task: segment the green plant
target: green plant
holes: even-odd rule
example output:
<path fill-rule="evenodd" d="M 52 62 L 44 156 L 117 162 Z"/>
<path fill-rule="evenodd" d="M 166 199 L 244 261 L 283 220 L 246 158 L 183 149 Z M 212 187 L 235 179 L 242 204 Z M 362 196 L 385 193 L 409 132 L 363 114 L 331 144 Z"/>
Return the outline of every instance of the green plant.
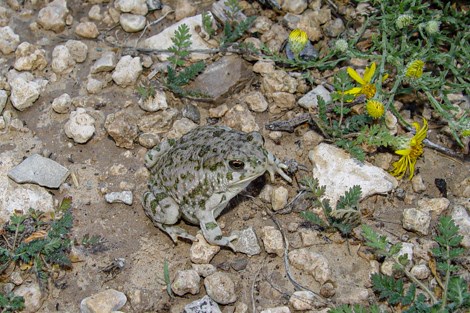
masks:
<path fill-rule="evenodd" d="M 155 96 L 156 93 L 155 88 L 155 87 L 151 85 L 139 84 L 136 89 L 139 95 L 144 101 Z"/>
<path fill-rule="evenodd" d="M 71 267 L 71 262 L 68 255 L 71 246 L 70 233 L 73 223 L 73 217 L 70 209 L 71 205 L 71 198 L 64 198 L 56 213 L 62 215 L 48 224 L 40 220 L 41 214 L 34 210 L 30 209 L 27 215 L 13 215 L 8 223 L 4 228 L 4 233 L 0 242 L 0 274 L 12 263 L 10 262 L 29 264 L 41 283 L 47 282 L 49 269 L 51 265 L 56 265 L 64 267 Z"/>
<path fill-rule="evenodd" d="M 183 89 L 182 87 L 187 84 L 201 73 L 205 68 L 205 64 L 201 61 L 189 65 L 185 67 L 186 59 L 190 52 L 189 49 L 191 45 L 191 35 L 189 31 L 189 27 L 183 23 L 178 28 L 175 32 L 175 34 L 172 38 L 173 46 L 168 49 L 172 54 L 169 58 L 169 60 L 172 65 L 167 67 L 167 71 L 166 86 L 175 93 L 181 96 L 185 96 L 189 95 L 196 96 L 201 96 L 201 93 L 196 91 L 191 91 Z"/>
<path fill-rule="evenodd" d="M 306 194 L 306 198 L 311 201 L 313 207 L 317 208 L 321 208 L 326 219 L 326 222 L 316 213 L 309 211 L 304 211 L 300 213 L 303 218 L 312 223 L 328 230 L 336 230 L 345 236 L 349 236 L 353 228 L 360 224 L 360 213 L 358 205 L 361 195 L 361 187 L 356 185 L 350 188 L 337 202 L 335 211 L 332 209 L 329 199 L 321 199 L 324 195 L 326 190 L 326 186 L 319 186 L 318 179 L 309 177 L 301 180 L 302 189 Z"/>
<path fill-rule="evenodd" d="M 398 256 L 402 244 L 390 244 L 385 236 L 380 236 L 367 225 L 362 225 L 363 235 L 367 246 L 371 248 L 379 255 L 392 259 L 395 264 L 395 269 L 404 273 L 411 282 L 406 289 L 404 279 L 398 279 L 382 274 L 373 274 L 371 278 L 374 290 L 378 295 L 380 300 L 386 300 L 391 307 L 401 307 L 404 312 L 458 312 L 470 308 L 470 295 L 467 284 L 463 278 L 455 275 L 459 269 L 455 264 L 455 260 L 465 252 L 459 247 L 463 237 L 458 234 L 458 228 L 450 217 L 444 216 L 439 221 L 437 228 L 437 235 L 434 239 L 438 243 L 437 247 L 431 250 L 433 256 L 437 262 L 437 271 L 433 272 L 435 278 L 442 290 L 441 297 L 436 296 L 425 284 L 414 277 L 406 268 L 408 261 L 407 255 Z M 424 294 L 416 292 L 418 288 L 427 294 L 430 300 L 429 305 Z"/>
<path fill-rule="evenodd" d="M 208 12 L 204 11 L 202 14 L 202 26 L 204 30 L 210 37 L 213 37 L 215 35 L 216 31 L 213 27 L 213 20 L 211 16 Z"/>
<path fill-rule="evenodd" d="M 25 308 L 24 303 L 25 299 L 21 296 L 16 296 L 12 293 L 9 293 L 5 295 L 1 293 L 0 294 L 0 311 L 3 313 L 11 313 L 20 311 Z"/>
<path fill-rule="evenodd" d="M 169 265 L 167 260 L 165 258 L 164 263 L 164 269 L 163 267 L 164 275 L 164 280 L 166 285 L 166 289 L 168 294 L 170 297 L 174 297 L 173 294 L 171 287 L 171 282 L 169 269 Z"/>
<path fill-rule="evenodd" d="M 250 16 L 242 19 L 238 18 L 238 17 L 241 12 L 241 8 L 238 0 L 228 0 L 224 2 L 228 9 L 224 11 L 228 19 L 224 22 L 223 35 L 220 41 L 221 47 L 226 47 L 235 42 L 242 37 L 245 32 L 250 28 L 257 16 Z"/>

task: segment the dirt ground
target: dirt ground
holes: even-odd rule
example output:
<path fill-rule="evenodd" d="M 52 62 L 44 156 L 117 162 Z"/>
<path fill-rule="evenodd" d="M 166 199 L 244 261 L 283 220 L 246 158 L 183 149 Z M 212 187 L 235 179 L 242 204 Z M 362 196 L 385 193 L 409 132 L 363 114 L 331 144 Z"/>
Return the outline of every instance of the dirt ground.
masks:
<path fill-rule="evenodd" d="M 182 241 L 175 245 L 166 234 L 157 229 L 145 215 L 140 202 L 141 195 L 147 190 L 143 159 L 147 150 L 137 144 L 130 150 L 117 147 L 104 128 L 105 117 L 124 108 L 138 116 L 145 114 L 138 105 L 139 96 L 133 87 L 122 88 L 112 84 L 97 95 L 89 96 L 84 86 L 90 67 L 99 56 L 101 49 L 109 47 L 103 40 L 82 40 L 87 44 L 89 53 L 85 62 L 76 65 L 73 72 L 48 85 L 46 90 L 32 107 L 22 112 L 13 109 L 9 103 L 6 108 L 23 122 L 28 132 L 10 131 L 0 134 L 0 153 L 12 151 L 19 161 L 24 157 L 47 150 L 54 160 L 68 168 L 78 179 L 77 186 L 69 176 L 66 187 L 49 191 L 58 201 L 67 195 L 73 197 L 73 237 L 78 240 L 87 234 L 103 236 L 104 242 L 95 249 L 81 249 L 81 261 L 73 264 L 72 270 L 63 271 L 55 278 L 42 307 L 38 312 L 79 312 L 80 300 L 109 288 L 125 292 L 129 300 L 121 310 L 125 312 L 181 312 L 184 305 L 204 296 L 204 287 L 199 294 L 172 298 L 167 294 L 163 271 L 164 261 L 168 261 L 171 277 L 179 270 L 192 268 L 189 256 L 190 243 Z M 408 180 L 401 181 L 399 187 L 407 192 L 406 202 L 398 199 L 394 194 L 374 196 L 361 202 L 364 222 L 398 239 L 408 236 L 411 240 L 420 236 L 403 229 L 400 221 L 403 209 L 415 206 L 418 199 L 442 197 L 434 182 L 436 178 L 445 179 L 448 185 L 448 197 L 451 202 L 458 191 L 456 186 L 470 174 L 470 163 L 456 160 L 426 148 L 424 155 L 416 165 L 427 189 L 421 194 L 414 193 Z M 265 252 L 251 257 L 223 248 L 210 263 L 228 274 L 235 282 L 239 302 L 247 304 L 251 311 L 253 297 L 257 310 L 287 304 L 290 295 L 295 289 L 286 276 L 283 259 Z M 353 238 L 348 243 L 337 234 L 323 233 L 311 228 L 300 226 L 296 232 L 289 232 L 286 227 L 291 223 L 302 223 L 303 219 L 295 212 L 277 216 L 287 236 L 291 249 L 301 247 L 300 231 L 314 232 L 318 239 L 313 249 L 328 258 L 337 293 L 330 300 L 332 304 L 345 303 L 356 297 L 355 290 L 368 287 L 371 268 L 369 261 L 359 256 L 360 242 Z M 86 107 L 94 110 L 96 133 L 87 144 L 76 144 L 65 135 L 63 128 L 69 114 L 56 114 L 51 108 L 52 100 L 65 92 L 72 97 L 87 96 Z M 259 200 L 248 197 L 243 193 L 235 199 L 230 209 L 218 219 L 225 233 L 252 226 L 258 234 L 262 226 L 275 225 L 265 210 L 269 208 Z M 38 5 L 28 4 L 34 14 L 13 16 L 9 24 L 20 36 L 22 41 L 33 43 L 42 42 L 49 59 L 54 46 L 70 39 L 80 39 L 66 31 L 59 35 L 48 32 L 35 33 L 28 31 L 28 26 L 35 17 Z M 311 169 L 311 164 L 307 157 L 310 147 L 303 145 L 301 139 L 308 126 L 302 126 L 293 134 L 284 133 L 279 145 L 266 138 L 266 148 L 281 159 L 293 159 Z M 131 206 L 105 203 L 104 192 L 123 190 L 123 186 L 132 188 L 135 200 Z M 318 292 L 320 286 L 311 276 L 291 267 L 292 274 L 300 283 Z M 289 191 L 289 200 L 298 193 L 297 180 L 309 172 L 297 172 L 295 182 L 290 185 L 277 176 L 273 186 L 285 186 Z M 92 4 L 69 1 L 74 19 L 79 21 L 89 10 Z M 267 138 L 268 133 L 263 126 L 274 118 L 269 112 L 254 113 L 262 134 Z M 106 273 L 102 270 L 119 258 L 125 259 L 125 267 L 114 275 Z M 269 180 L 268 175 L 254 182 L 247 193 L 256 196 Z M 169 106 L 181 110 L 184 102 L 168 94 Z M 1 65 L 3 75 L 14 60 L 14 55 L 8 55 Z M 239 272 L 231 268 L 231 263 L 247 260 L 247 267 Z M 203 125 L 208 112 L 196 102 L 190 102 L 200 108 Z M 196 235 L 198 228 L 181 222 L 181 226 Z M 256 80 L 241 93 L 258 88 Z M 226 103 L 233 103 L 241 96 L 235 93 Z M 431 130 L 429 137 L 438 141 L 440 136 Z M 159 24 L 153 33 L 172 22 Z M 233 309 L 233 304 L 222 311 L 230 313 Z M 206 1 L 202 6 L 207 6 L 212 1 Z"/>

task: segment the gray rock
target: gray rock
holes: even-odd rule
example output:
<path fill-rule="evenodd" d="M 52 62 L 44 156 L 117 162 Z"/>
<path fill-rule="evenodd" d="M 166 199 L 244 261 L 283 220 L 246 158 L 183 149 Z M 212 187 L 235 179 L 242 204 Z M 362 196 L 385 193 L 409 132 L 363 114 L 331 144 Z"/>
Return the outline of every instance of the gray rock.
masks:
<path fill-rule="evenodd" d="M 326 101 L 324 102 L 329 103 L 331 100 L 331 96 L 329 91 L 322 85 L 319 85 L 313 89 L 298 100 L 298 105 L 306 109 L 314 108 L 318 107 L 318 101 L 317 96 L 323 97 L 322 98 Z"/>
<path fill-rule="evenodd" d="M 80 63 L 84 62 L 86 59 L 88 52 L 88 47 L 84 42 L 76 40 L 68 40 L 65 44 L 65 45 L 69 51 L 70 54 L 75 62 Z"/>
<path fill-rule="evenodd" d="M 162 4 L 160 0 L 148 0 L 146 1 L 147 5 L 149 11 L 160 10 L 162 8 Z"/>
<path fill-rule="evenodd" d="M 284 256 L 284 246 L 282 234 L 279 230 L 272 226 L 264 226 L 261 231 L 261 238 L 263 242 L 264 246 L 265 249 L 267 253 L 273 253 L 280 257 Z"/>
<path fill-rule="evenodd" d="M 282 10 L 288 12 L 295 14 L 300 14 L 307 8 L 308 4 L 307 0 L 284 0 L 282 3 Z"/>
<path fill-rule="evenodd" d="M 285 306 L 279 306 L 281 307 L 268 308 L 264 310 L 263 310 L 259 313 L 291 313 L 289 307 Z"/>
<path fill-rule="evenodd" d="M 470 217 L 467 211 L 464 206 L 458 205 L 456 205 L 453 209 L 451 215 L 451 216 L 455 223 L 459 228 L 459 234 L 463 236 L 463 239 L 461 245 L 466 248 L 470 248 Z"/>
<path fill-rule="evenodd" d="M 326 185 L 325 198 L 330 199 L 330 203 L 335 206 L 340 196 L 344 195 L 345 192 L 355 185 L 361 186 L 362 194 L 362 199 L 375 194 L 383 194 L 389 192 L 398 185 L 397 180 L 382 169 L 374 166 L 367 162 L 362 163 L 353 158 L 347 153 L 337 147 L 323 143 L 321 143 L 309 152 L 309 158 L 313 164 L 313 176 L 319 180 L 320 186 Z"/>
<path fill-rule="evenodd" d="M 199 110 L 195 105 L 191 104 L 187 104 L 183 107 L 182 112 L 183 117 L 187 118 L 193 122 L 197 124 L 199 124 L 200 123 L 201 115 Z"/>
<path fill-rule="evenodd" d="M 248 255 L 256 255 L 261 253 L 261 249 L 258 242 L 257 236 L 252 227 L 249 227 L 243 230 L 238 230 L 232 231 L 231 235 L 235 235 L 238 236 L 238 239 L 232 243 L 234 247 L 235 251 L 247 254 Z"/>
<path fill-rule="evenodd" d="M 88 17 L 92 20 L 99 21 L 101 21 L 103 17 L 101 13 L 100 12 L 101 10 L 99 5 L 93 5 L 90 9 L 88 13 Z"/>
<path fill-rule="evenodd" d="M 65 181 L 69 174 L 69 170 L 56 162 L 48 158 L 43 157 L 38 154 L 33 154 L 8 172 L 8 176 L 16 182 L 19 183 L 31 183 L 50 188 L 58 188 Z"/>
<path fill-rule="evenodd" d="M 449 207 L 450 203 L 450 201 L 446 198 L 443 197 L 439 198 L 423 198 L 419 200 L 418 199 L 417 206 L 420 211 L 427 212 L 431 212 L 439 216 Z"/>
<path fill-rule="evenodd" d="M 427 235 L 429 232 L 429 228 L 431 220 L 431 216 L 429 212 L 424 212 L 419 210 L 415 208 L 408 208 L 403 211 L 403 221 L 402 221 L 404 229 L 412 231 L 417 232 L 423 235 Z"/>
<path fill-rule="evenodd" d="M 245 270 L 248 264 L 248 260 L 245 256 L 245 258 L 237 258 L 230 262 L 230 266 L 236 271 L 240 271 Z"/>
<path fill-rule="evenodd" d="M 191 262 L 198 264 L 208 264 L 212 259 L 220 250 L 220 246 L 210 245 L 200 233 L 195 236 L 199 241 L 194 241 L 190 249 L 190 256 Z"/>
<path fill-rule="evenodd" d="M 275 70 L 275 71 L 262 75 L 262 90 L 267 94 L 271 94 L 275 92 L 282 92 L 295 93 L 298 85 L 298 81 L 294 78 L 288 75 L 285 71 L 279 70 Z"/>
<path fill-rule="evenodd" d="M 179 270 L 176 274 L 176 276 L 171 285 L 172 291 L 179 296 L 183 296 L 187 293 L 193 294 L 198 294 L 200 289 L 200 277 L 195 270 Z"/>
<path fill-rule="evenodd" d="M 236 105 L 228 110 L 226 114 L 222 117 L 222 123 L 232 128 L 239 129 L 245 132 L 259 131 L 259 127 L 252 113 L 242 105 Z"/>
<path fill-rule="evenodd" d="M 52 53 L 52 64 L 51 62 L 52 70 L 57 74 L 64 74 L 69 72 L 73 70 L 73 68 L 76 63 L 69 51 L 67 47 L 64 45 L 59 45 L 54 48 L 54 49 Z"/>
<path fill-rule="evenodd" d="M 302 290 L 304 291 L 295 291 L 292 295 L 289 300 L 289 304 L 296 310 L 310 310 L 314 308 L 314 304 L 315 294 L 314 294 L 310 291 Z"/>
<path fill-rule="evenodd" d="M 142 146 L 146 148 L 150 149 L 157 145 L 160 141 L 160 139 L 158 135 L 151 133 L 143 133 L 139 135 L 138 139 L 138 143 Z"/>
<path fill-rule="evenodd" d="M 175 20 L 178 21 L 184 18 L 192 16 L 196 13 L 196 8 L 197 7 L 192 5 L 193 1 L 185 0 L 177 0 L 175 6 Z"/>
<path fill-rule="evenodd" d="M 415 277 L 420 280 L 423 280 L 428 278 L 431 272 L 430 271 L 426 264 L 420 264 L 413 266 L 410 272 Z"/>
<path fill-rule="evenodd" d="M 217 303 L 210 298 L 210 297 L 206 295 L 202 298 L 198 300 L 192 302 L 185 306 L 184 309 L 183 313 L 222 313 Z"/>
<path fill-rule="evenodd" d="M 225 56 L 208 66 L 205 71 L 194 79 L 192 83 L 190 83 L 188 89 L 197 90 L 209 96 L 214 101 L 217 103 L 222 103 L 229 96 L 246 86 L 246 85 L 254 76 L 250 64 L 245 61 L 240 57 L 236 55 L 232 55 L 228 56 Z"/>
<path fill-rule="evenodd" d="M 111 313 L 112 311 L 116 311 L 123 307 L 127 301 L 127 296 L 123 293 L 113 289 L 109 289 L 96 294 L 92 296 L 86 298 L 81 301 L 80 306 L 80 313 L 96 313 L 98 312 L 103 313 Z"/>
<path fill-rule="evenodd" d="M 95 74 L 95 73 L 106 72 L 112 71 L 116 66 L 116 56 L 115 52 L 111 51 L 108 51 L 103 53 L 101 57 L 97 60 L 95 62 L 92 66 L 90 70 L 90 73 Z"/>
<path fill-rule="evenodd" d="M 55 0 L 39 11 L 37 21 L 39 25 L 46 30 L 51 30 L 57 33 L 63 31 L 65 28 L 66 23 L 65 19 L 69 11 L 67 8 L 67 4 L 65 0 Z"/>
<path fill-rule="evenodd" d="M 338 36 L 343 32 L 344 32 L 345 28 L 344 24 L 341 18 L 337 18 L 335 19 L 330 21 L 326 23 L 323 27 L 323 29 L 326 35 L 330 37 L 334 38 Z"/>
<path fill-rule="evenodd" d="M 133 57 L 129 55 L 126 55 L 121 58 L 117 64 L 112 76 L 113 79 L 116 84 L 122 87 L 126 87 L 134 84 L 143 70 L 140 59 L 140 57 Z"/>
<path fill-rule="evenodd" d="M 109 114 L 106 118 L 105 124 L 104 126 L 109 135 L 115 140 L 116 146 L 128 149 L 132 149 L 134 146 L 133 144 L 138 135 L 138 129 L 137 125 L 138 121 L 134 115 L 122 110 L 112 114 Z"/>
<path fill-rule="evenodd" d="M 145 16 L 126 13 L 124 13 L 120 15 L 120 23 L 124 31 L 131 33 L 137 32 L 143 29 L 144 29 L 147 20 L 146 20 Z"/>
<path fill-rule="evenodd" d="M 81 108 L 77 108 L 76 111 L 71 111 L 69 119 L 64 126 L 64 130 L 66 135 L 73 140 L 78 143 L 86 143 L 93 135 L 95 131 L 95 119 L 87 113 L 85 109 Z"/>
<path fill-rule="evenodd" d="M 288 191 L 285 187 L 281 186 L 276 188 L 272 190 L 271 200 L 272 208 L 275 212 L 283 208 L 287 205 L 288 199 Z"/>
<path fill-rule="evenodd" d="M 209 276 L 204 279 L 204 284 L 206 291 L 207 295 L 212 299 L 219 304 L 229 304 L 235 302 L 237 298 L 235 291 L 235 285 L 233 281 L 227 273 L 217 272 Z"/>
<path fill-rule="evenodd" d="M 138 121 L 138 126 L 139 130 L 145 133 L 149 133 L 158 134 L 165 133 L 169 131 L 173 120 L 176 116 L 178 112 L 175 108 L 170 108 L 163 111 L 159 111 L 153 114 L 141 116 L 139 123 Z"/>
<path fill-rule="evenodd" d="M 96 79 L 90 75 L 89 74 L 86 84 L 86 89 L 88 93 L 93 94 L 98 94 L 102 89 L 106 87 L 108 81 Z"/>
<path fill-rule="evenodd" d="M 206 277 L 210 275 L 211 275 L 217 271 L 217 269 L 214 265 L 210 264 L 191 264 L 192 268 L 202 277 Z"/>
<path fill-rule="evenodd" d="M 133 201 L 133 196 L 132 191 L 124 191 L 120 192 L 116 192 L 106 193 L 105 198 L 106 202 L 111 203 L 123 203 L 127 205 L 132 205 Z"/>
<path fill-rule="evenodd" d="M 14 68 L 19 71 L 28 71 L 37 69 L 42 70 L 47 66 L 47 62 L 44 49 L 39 49 L 38 47 L 27 42 L 23 42 L 16 48 L 15 55 L 16 59 L 14 64 Z"/>
<path fill-rule="evenodd" d="M 166 137 L 169 139 L 179 139 L 179 138 L 193 129 L 195 129 L 198 125 L 196 124 L 192 121 L 186 118 L 182 118 L 180 119 L 175 121 L 173 125 L 173 128 L 168 132 Z"/>
<path fill-rule="evenodd" d="M 25 305 L 24 312 L 35 312 L 40 309 L 43 302 L 43 294 L 41 288 L 37 282 L 33 281 L 34 282 L 30 282 L 23 284 L 13 291 L 16 296 L 22 296 L 25 300 Z"/>
<path fill-rule="evenodd" d="M 6 103 L 8 99 L 8 95 L 6 91 L 1 89 L 0 90 L 0 115 L 5 107 Z"/>
<path fill-rule="evenodd" d="M 60 96 L 54 99 L 52 103 L 52 109 L 57 113 L 62 114 L 67 113 L 70 111 L 71 107 L 71 97 L 66 93 L 65 93 Z"/>

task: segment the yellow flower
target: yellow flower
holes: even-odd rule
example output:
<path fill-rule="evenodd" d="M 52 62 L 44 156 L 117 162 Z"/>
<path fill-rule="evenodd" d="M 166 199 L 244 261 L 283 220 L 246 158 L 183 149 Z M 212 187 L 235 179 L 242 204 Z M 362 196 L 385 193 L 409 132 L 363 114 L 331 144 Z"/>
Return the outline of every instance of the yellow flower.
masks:
<path fill-rule="evenodd" d="M 380 101 L 374 100 L 368 100 L 366 104 L 366 110 L 369 116 L 370 116 L 375 119 L 377 119 L 383 116 L 384 112 L 384 106 Z"/>
<path fill-rule="evenodd" d="M 426 138 L 428 129 L 428 124 L 427 120 L 423 118 L 423 126 L 421 127 L 419 123 L 415 122 L 413 124 L 414 129 L 415 127 L 416 132 L 414 136 L 406 142 L 405 147 L 401 147 L 404 149 L 397 150 L 394 152 L 402 157 L 397 161 L 393 163 L 394 170 L 390 173 L 396 177 L 400 179 L 403 177 L 407 170 L 409 170 L 409 179 L 411 180 L 414 174 L 415 166 L 417 160 L 423 153 L 423 140 Z"/>
<path fill-rule="evenodd" d="M 363 78 L 352 68 L 350 67 L 347 68 L 348 75 L 361 85 L 360 87 L 355 87 L 351 89 L 344 92 L 344 94 L 351 94 L 355 96 L 363 94 L 370 100 L 376 94 L 376 89 L 375 85 L 371 82 L 376 70 L 376 64 L 372 63 L 370 67 L 366 67 Z"/>
<path fill-rule="evenodd" d="M 406 74 L 405 72 L 406 77 L 413 79 L 418 79 L 422 76 L 425 63 L 421 60 L 415 60 L 408 64 L 408 65 L 406 69 Z"/>
<path fill-rule="evenodd" d="M 305 47 L 308 41 L 308 37 L 305 31 L 298 29 L 294 29 L 289 35 L 289 36 L 288 40 L 291 51 L 295 54 L 296 58 Z"/>

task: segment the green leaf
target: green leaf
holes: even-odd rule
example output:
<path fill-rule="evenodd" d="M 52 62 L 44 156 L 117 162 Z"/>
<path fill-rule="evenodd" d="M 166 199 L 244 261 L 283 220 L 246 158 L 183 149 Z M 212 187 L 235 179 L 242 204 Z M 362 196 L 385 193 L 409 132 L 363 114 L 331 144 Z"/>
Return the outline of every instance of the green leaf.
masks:
<path fill-rule="evenodd" d="M 305 211 L 300 213 L 301 216 L 308 221 L 314 224 L 322 227 L 326 227 L 328 226 L 316 213 L 308 211 Z"/>
<path fill-rule="evenodd" d="M 387 252 L 388 243 L 386 237 L 384 236 L 379 236 L 370 226 L 366 225 L 362 225 L 362 235 L 366 240 L 366 245 L 372 248 L 379 250 L 379 252 Z"/>
<path fill-rule="evenodd" d="M 349 190 L 345 192 L 345 195 L 340 197 L 337 203 L 336 208 L 337 209 L 354 208 L 358 206 L 358 203 L 362 195 L 362 193 L 361 186 L 357 185 L 353 185 Z"/>
<path fill-rule="evenodd" d="M 452 302 L 455 308 L 466 307 L 470 307 L 470 294 L 468 290 L 468 286 L 465 280 L 461 277 L 451 277 L 449 281 L 448 288 L 448 298 L 450 302 Z"/>
<path fill-rule="evenodd" d="M 372 274 L 371 278 L 373 286 L 373 290 L 379 294 L 379 300 L 386 300 L 392 305 L 396 305 L 402 303 L 406 297 L 403 296 L 404 292 L 404 283 L 402 279 L 395 280 L 394 278 L 386 275 L 380 274 Z"/>

